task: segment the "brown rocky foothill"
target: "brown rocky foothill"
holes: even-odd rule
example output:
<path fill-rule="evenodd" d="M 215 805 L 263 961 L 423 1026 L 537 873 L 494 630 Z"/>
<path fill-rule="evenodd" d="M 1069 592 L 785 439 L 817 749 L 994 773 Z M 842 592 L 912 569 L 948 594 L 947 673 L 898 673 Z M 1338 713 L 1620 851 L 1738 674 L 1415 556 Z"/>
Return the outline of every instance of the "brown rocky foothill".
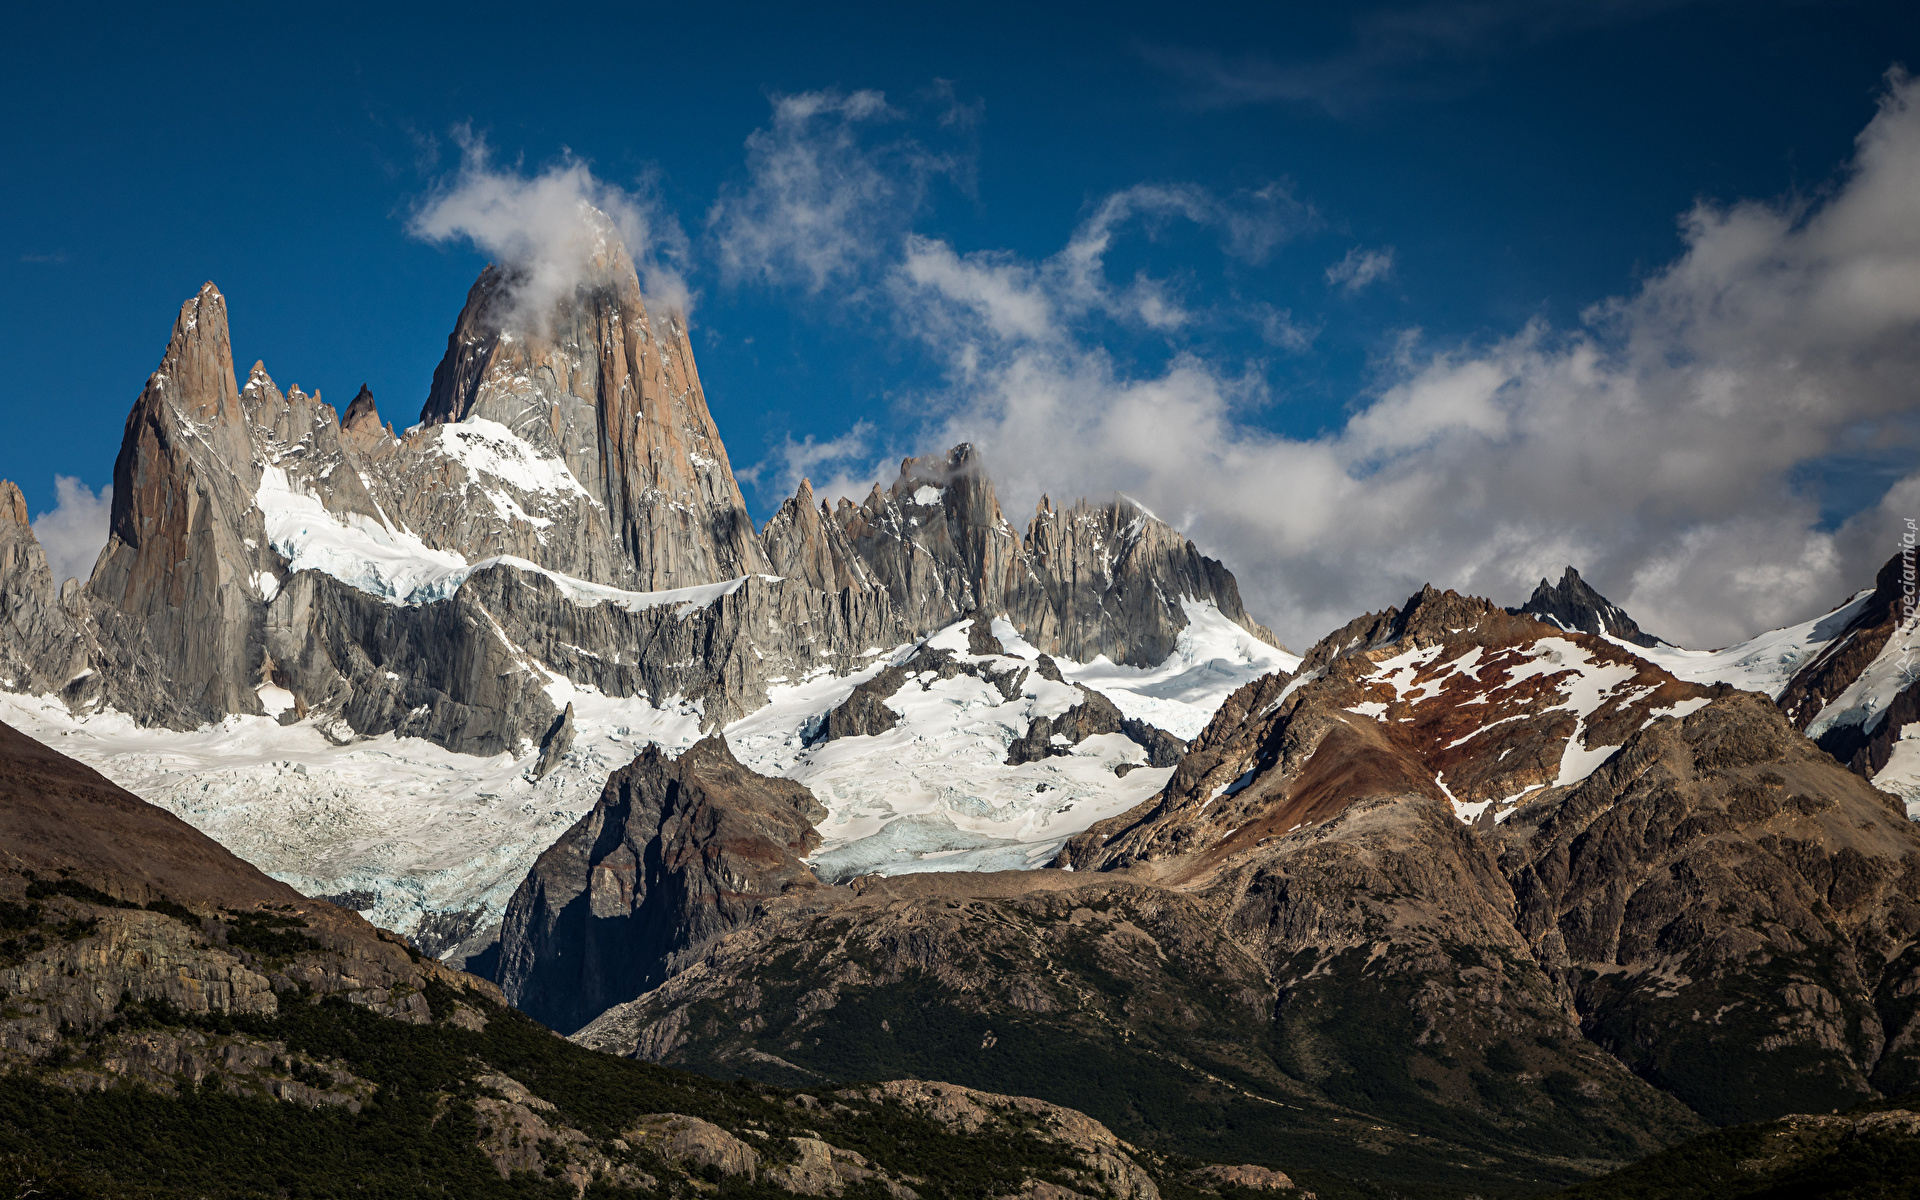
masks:
<path fill-rule="evenodd" d="M 1356 1109 L 1387 1155 L 1430 1139 L 1540 1170 L 1603 1170 L 1713 1123 L 1764 1118 L 1820 1098 L 1834 1107 L 1913 1089 L 1920 1074 L 1907 995 L 1920 985 L 1907 931 L 1920 911 L 1920 836 L 1895 803 L 1810 744 L 1766 697 L 1681 682 L 1614 641 L 1429 588 L 1399 608 L 1361 618 L 1313 647 L 1297 673 L 1256 680 L 1228 699 L 1157 797 L 1072 839 L 1052 872 L 870 879 L 770 902 L 762 915 L 680 960 L 661 987 L 598 1017 L 576 1036 L 585 1044 L 668 1063 L 700 1063 L 795 1084 L 830 1080 L 854 1052 L 867 1072 L 910 1071 L 937 1028 L 948 1046 L 934 1068 L 960 1085 L 1017 1089 L 1089 1110 L 1130 1137 L 1178 1125 L 1182 1111 L 1110 1105 L 1079 1076 L 1090 1046 L 1142 1078 L 1229 1079 L 1307 1155 Z M 860 1023 L 890 1012 L 878 1039 Z"/>
<path fill-rule="evenodd" d="M 556 1029 L 569 1033 L 609 1006 L 661 983 L 677 956 L 754 919 L 779 897 L 821 887 L 802 859 L 821 843 L 814 825 L 827 811 L 799 784 L 755 775 L 736 761 L 723 737 L 708 737 L 672 759 L 653 746 L 609 779 L 596 806 L 541 856 L 506 908 L 498 977 L 510 1001 Z"/>
<path fill-rule="evenodd" d="M 113 785 L 95 772 L 0 723 L 0 913 L 8 927 L 0 933 L 0 985 L 8 999 L 7 1018 L 0 1025 L 0 1069 L 40 1071 L 62 1086 L 86 1090 L 132 1080 L 163 1090 L 217 1076 L 231 1090 L 312 1104 L 360 1105 L 371 1086 L 322 1062 L 306 1061 L 279 1042 L 241 1036 L 214 1037 L 189 1028 L 122 1027 L 128 1004 L 187 1014 L 274 1015 L 295 995 L 337 995 L 367 1009 L 410 1023 L 429 1019 L 421 989 L 432 980 L 498 997 L 493 985 L 442 967 L 354 914 L 310 898 L 260 873 L 178 819 Z M 88 1056 L 71 1067 L 49 1066 L 72 1036 L 88 1040 Z"/>

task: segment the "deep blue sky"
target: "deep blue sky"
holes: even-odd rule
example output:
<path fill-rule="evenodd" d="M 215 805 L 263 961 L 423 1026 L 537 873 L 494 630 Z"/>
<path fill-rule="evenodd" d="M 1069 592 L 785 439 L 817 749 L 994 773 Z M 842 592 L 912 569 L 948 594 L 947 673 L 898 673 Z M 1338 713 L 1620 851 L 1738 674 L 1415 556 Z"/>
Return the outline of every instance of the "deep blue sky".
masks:
<path fill-rule="evenodd" d="M 1278 353 L 1229 328 L 1217 335 L 1275 388 L 1261 421 L 1297 437 L 1338 424 L 1408 328 L 1439 344 L 1497 339 L 1539 315 L 1564 326 L 1679 253 L 1676 217 L 1694 202 L 1820 191 L 1850 152 L 1890 64 L 1920 65 L 1920 7 L 1909 3 L 1531 5 L 1164 5 L 969 5 L 635 5 L 559 8 L 463 6 L 412 16 L 405 7 L 94 7 L 77 17 L 40 5 L 9 16 L 0 224 L 0 336 L 10 368 L 0 386 L 0 475 L 20 481 L 35 512 L 52 507 L 55 473 L 107 484 L 125 413 L 160 356 L 177 305 L 207 278 L 229 296 L 237 357 L 343 404 L 364 381 L 398 425 L 414 420 L 480 254 L 409 239 L 405 220 L 424 192 L 458 162 L 449 131 L 468 122 L 504 157 L 539 169 L 571 151 L 616 185 L 649 175 L 692 236 L 695 340 L 710 400 L 737 467 L 756 463 L 786 436 L 833 437 L 863 417 L 885 427 L 938 366 L 834 292 L 725 282 L 710 261 L 703 220 L 721 187 L 742 181 L 745 138 L 769 121 L 769 96 L 833 87 L 881 89 L 905 114 L 894 128 L 971 165 L 970 187 L 937 180 L 915 228 L 969 250 L 1052 255 L 1103 196 L 1134 184 L 1192 182 L 1223 193 L 1281 182 L 1316 222 L 1260 265 L 1212 263 L 1189 281 L 1199 301 L 1223 307 L 1275 304 L 1320 333 L 1307 353 Z M 1352 297 L 1326 283 L 1325 269 L 1355 246 L 1395 248 L 1392 276 Z M 1121 280 L 1141 261 L 1175 275 L 1206 247 L 1176 230 L 1161 244 L 1130 243 L 1109 266 Z M 937 127 L 939 80 L 979 115 L 969 130 Z M 1116 329 L 1112 349 L 1121 359 L 1165 357 L 1164 340 Z M 751 507 L 763 519 L 779 497 L 749 487 Z"/>

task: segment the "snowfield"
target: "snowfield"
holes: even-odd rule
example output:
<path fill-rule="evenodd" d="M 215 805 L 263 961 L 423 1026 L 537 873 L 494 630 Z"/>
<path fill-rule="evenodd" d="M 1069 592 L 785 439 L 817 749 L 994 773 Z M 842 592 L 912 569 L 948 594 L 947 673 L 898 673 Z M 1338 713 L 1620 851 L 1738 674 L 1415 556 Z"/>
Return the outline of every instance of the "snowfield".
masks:
<path fill-rule="evenodd" d="M 576 740 L 556 768 L 540 781 L 529 778 L 535 755 L 478 758 L 392 734 L 335 745 L 308 721 L 282 727 L 271 717 L 235 717 L 190 733 L 142 727 L 112 710 L 76 717 L 51 698 L 0 694 L 0 718 L 192 824 L 262 870 L 309 894 L 340 898 L 384 927 L 417 936 L 429 914 L 458 914 L 476 932 L 493 927 L 536 857 L 595 803 L 607 777 L 652 742 L 676 753 L 700 738 L 700 713 L 685 703 L 612 698 L 557 678 L 547 689 L 557 705 L 574 704 Z M 806 746 L 807 734 L 860 683 L 914 653 L 913 643 L 877 654 L 866 669 L 848 676 L 819 675 L 776 686 L 770 703 L 724 731 L 735 754 L 754 770 L 803 782 L 829 810 L 813 865 L 825 878 L 935 870 L 994 870 L 1042 866 L 1076 833 L 1153 795 L 1172 771 L 1140 767 L 1116 777 L 1118 764 L 1144 762 L 1144 751 L 1118 734 L 1090 738 L 1069 754 L 1015 767 L 1004 766 L 1009 744 L 1039 715 L 1057 715 L 1079 699 L 1076 690 L 1029 674 L 1023 695 L 1012 701 L 972 676 L 906 686 L 891 702 L 903 721 L 888 733 Z M 1108 694 L 1118 708 L 1190 739 L 1236 687 L 1300 660 L 1257 641 L 1205 604 L 1188 602 L 1189 626 L 1169 660 L 1150 670 L 1058 661 L 1063 675 Z M 662 593 L 631 593 L 559 578 L 575 603 L 703 605 L 740 581 Z M 1002 618 L 993 622 L 1013 667 L 1038 656 Z M 965 655 L 969 622 L 962 621 L 928 641 Z M 291 696 L 262 695 L 270 711 L 291 703 Z"/>
<path fill-rule="evenodd" d="M 1718 650 L 1689 650 L 1667 645 L 1643 647 L 1607 636 L 1624 650 L 1651 662 L 1683 680 L 1705 685 L 1723 682 L 1739 689 L 1763 693 L 1777 700 L 1799 669 L 1830 644 L 1865 605 L 1873 590 L 1865 589 L 1826 615 L 1801 624 L 1765 632 L 1744 642 Z"/>
<path fill-rule="evenodd" d="M 471 913 L 478 929 L 495 922 L 534 859 L 597 800 L 608 773 L 624 764 L 649 740 L 680 750 L 698 738 L 699 716 L 691 710 L 655 710 L 644 700 L 615 700 L 574 691 L 576 742 L 564 761 L 537 784 L 527 779 L 533 756 L 483 758 L 453 753 L 429 742 L 386 735 L 336 746 L 308 722 L 282 727 L 269 717 L 230 716 L 221 724 L 186 733 L 140 726 L 112 711 L 75 718 L 54 699 L 0 694 L 0 719 L 94 768 L 121 786 L 180 817 L 273 877 L 314 896 L 346 896 L 375 923 L 412 935 L 427 912 Z"/>

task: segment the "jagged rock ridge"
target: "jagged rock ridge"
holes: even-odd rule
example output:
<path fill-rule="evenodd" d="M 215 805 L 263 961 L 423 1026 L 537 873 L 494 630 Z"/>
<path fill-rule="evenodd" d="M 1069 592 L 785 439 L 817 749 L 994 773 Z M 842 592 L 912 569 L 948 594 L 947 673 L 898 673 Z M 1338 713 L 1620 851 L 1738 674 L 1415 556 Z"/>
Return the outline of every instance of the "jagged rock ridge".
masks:
<path fill-rule="evenodd" d="M 698 704 L 710 726 L 737 718 L 766 701 L 768 680 L 854 670 L 872 650 L 901 645 L 976 612 L 1004 616 L 1043 652 L 1149 666 L 1171 654 L 1193 604 L 1208 604 L 1264 642 L 1273 638 L 1245 612 L 1230 572 L 1128 500 L 1039 511 L 1023 539 L 1004 518 L 976 453 L 963 445 L 942 460 L 907 460 L 893 488 L 829 512 L 806 485 L 755 535 L 702 392 L 682 320 L 648 314 L 631 262 L 608 226 L 577 284 L 543 312 L 528 312 L 515 274 L 489 267 L 468 294 L 418 426 L 396 435 L 363 385 L 342 418 L 316 394 L 280 388 L 258 362 L 236 389 L 225 300 L 210 282 L 183 306 L 162 361 L 131 413 L 116 471 L 112 534 L 93 577 L 74 595 L 49 599 L 29 530 L 11 521 L 0 591 L 19 637 L 9 641 L 10 688 L 46 692 L 68 687 L 71 705 L 108 705 L 146 723 L 186 730 L 234 714 L 318 719 L 340 737 L 399 732 L 481 755 L 536 746 L 558 713 L 549 691 L 553 676 L 615 696 Z"/>
<path fill-rule="evenodd" d="M 1234 577 L 1221 565 L 1127 497 L 1057 510 L 1044 498 L 1023 537 L 1005 517 L 975 447 L 962 444 L 942 459 L 908 458 L 888 490 L 877 487 L 858 505 L 843 499 L 827 521 L 782 524 L 776 561 L 836 562 L 851 557 L 862 562 L 867 577 L 886 589 L 905 622 L 917 631 L 933 630 L 971 613 L 1004 614 L 1021 636 L 1043 651 L 1087 662 L 1102 654 L 1118 664 L 1145 666 L 1165 660 L 1188 621 L 1183 602 L 1213 603 L 1225 616 L 1271 646 L 1279 643 L 1244 610 Z"/>
<path fill-rule="evenodd" d="M 1640 646 L 1662 645 L 1661 640 L 1643 632 L 1628 614 L 1601 595 L 1585 582 L 1573 567 L 1568 566 L 1557 586 L 1543 578 L 1527 603 L 1509 612 L 1537 617 L 1566 629 L 1596 634 L 1606 634 Z"/>

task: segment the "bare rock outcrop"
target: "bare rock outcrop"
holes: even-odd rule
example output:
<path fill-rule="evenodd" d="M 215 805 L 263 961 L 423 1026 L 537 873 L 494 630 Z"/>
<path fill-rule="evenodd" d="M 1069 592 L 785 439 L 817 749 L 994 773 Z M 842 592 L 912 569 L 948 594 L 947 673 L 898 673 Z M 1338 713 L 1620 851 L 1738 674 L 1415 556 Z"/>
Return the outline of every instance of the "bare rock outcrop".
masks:
<path fill-rule="evenodd" d="M 556 1179 L 582 1193 L 595 1182 L 633 1189 L 653 1189 L 659 1181 L 629 1163 L 613 1161 L 590 1136 L 561 1119 L 554 1104 L 536 1096 L 520 1082 L 500 1072 L 482 1072 L 473 1080 L 484 1093 L 473 1100 L 473 1112 L 480 1132 L 477 1147 L 504 1180 L 520 1173 Z"/>
<path fill-rule="evenodd" d="M 905 1080 L 884 1083 L 868 1090 L 869 1096 L 898 1103 L 907 1110 L 931 1117 L 943 1125 L 973 1133 L 1017 1123 L 1031 1122 L 1030 1136 L 1060 1144 L 1078 1160 L 1069 1178 L 1073 1191 L 1118 1197 L 1122 1200 L 1159 1200 L 1160 1192 L 1150 1175 L 1131 1157 L 1139 1152 L 1084 1113 L 1028 1097 L 1000 1095 L 940 1082 Z"/>
<path fill-rule="evenodd" d="M 801 859 L 821 841 L 813 825 L 826 811 L 797 783 L 757 775 L 736 762 L 724 738 L 710 736 L 672 760 L 652 746 L 610 778 L 597 805 L 540 858 L 508 906 L 501 937 L 500 981 L 510 1001 L 556 1029 L 570 1033 L 612 1004 L 645 992 L 666 978 L 674 959 L 753 919 L 780 896 L 821 886 Z"/>
<path fill-rule="evenodd" d="M 623 1140 L 633 1146 L 656 1154 L 672 1162 L 714 1169 L 724 1176 L 743 1176 L 750 1180 L 756 1176 L 760 1162 L 760 1153 L 721 1127 L 699 1118 L 680 1114 L 666 1113 L 643 1116 L 623 1134 Z"/>
<path fill-rule="evenodd" d="M 58 581 L 54 580 L 44 552 L 32 530 L 24 497 L 13 482 L 0 479 L 0 688 L 39 693 L 64 692 L 70 683 L 77 685 L 72 699 L 77 702 L 99 685 L 86 683 L 90 647 L 86 626 L 67 609 Z"/>
<path fill-rule="evenodd" d="M 1527 602 L 1518 608 L 1507 610 L 1517 615 L 1532 616 L 1565 629 L 1598 635 L 1605 634 L 1633 644 L 1648 647 L 1662 644 L 1660 639 L 1645 633 L 1625 611 L 1609 601 L 1584 581 L 1573 567 L 1568 566 L 1557 585 L 1543 578 Z"/>

